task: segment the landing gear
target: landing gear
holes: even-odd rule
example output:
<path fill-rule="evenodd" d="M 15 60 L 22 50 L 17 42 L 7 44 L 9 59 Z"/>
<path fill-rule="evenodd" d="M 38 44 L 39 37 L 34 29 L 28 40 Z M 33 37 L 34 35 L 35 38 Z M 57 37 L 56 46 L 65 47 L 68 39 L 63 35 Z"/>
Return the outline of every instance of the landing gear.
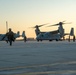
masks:
<path fill-rule="evenodd" d="M 36 41 L 39 42 L 39 40 Z"/>
<path fill-rule="evenodd" d="M 70 42 L 70 35 L 68 41 Z"/>
<path fill-rule="evenodd" d="M 41 40 L 40 40 L 41 42 L 43 41 Z"/>
<path fill-rule="evenodd" d="M 51 42 L 53 40 L 48 40 Z"/>
<path fill-rule="evenodd" d="M 55 40 L 58 41 L 58 39 Z"/>
<path fill-rule="evenodd" d="M 73 42 L 75 42 L 75 34 L 73 37 Z"/>
<path fill-rule="evenodd" d="M 72 41 L 73 40 L 74 43 L 75 41 L 75 36 L 74 34 Z M 70 40 L 70 35 L 68 40 L 70 43 L 71 38 Z"/>
<path fill-rule="evenodd" d="M 40 41 L 42 42 L 42 40 L 39 40 L 37 38 L 38 43 Z"/>

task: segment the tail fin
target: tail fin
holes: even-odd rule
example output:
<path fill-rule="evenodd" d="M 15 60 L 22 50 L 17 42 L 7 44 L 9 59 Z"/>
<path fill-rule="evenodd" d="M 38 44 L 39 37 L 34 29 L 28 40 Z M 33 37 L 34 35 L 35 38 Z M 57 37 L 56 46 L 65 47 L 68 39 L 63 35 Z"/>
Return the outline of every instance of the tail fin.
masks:
<path fill-rule="evenodd" d="M 15 38 L 20 37 L 20 32 L 19 31 L 15 34 Z"/>
<path fill-rule="evenodd" d="M 74 36 L 74 28 L 72 28 L 71 27 L 70 36 Z"/>
<path fill-rule="evenodd" d="M 27 36 L 25 35 L 25 31 L 22 32 L 22 37 L 23 37 Z"/>

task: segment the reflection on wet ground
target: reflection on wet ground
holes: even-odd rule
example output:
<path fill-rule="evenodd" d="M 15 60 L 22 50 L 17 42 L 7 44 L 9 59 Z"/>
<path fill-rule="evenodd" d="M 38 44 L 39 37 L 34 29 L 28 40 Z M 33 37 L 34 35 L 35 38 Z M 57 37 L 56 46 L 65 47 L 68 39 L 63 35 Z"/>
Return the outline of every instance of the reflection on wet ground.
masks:
<path fill-rule="evenodd" d="M 0 44 L 1 44 L 0 49 L 0 75 L 76 75 L 76 45 L 75 47 L 76 43 L 74 42 L 75 43 L 71 42 L 70 43 L 66 41 L 60 42 L 38 42 L 40 43 L 33 41 L 35 42 L 26 42 L 28 43 L 18 42 L 14 43 L 12 47 L 11 47 L 3 42 L 1 43 Z"/>

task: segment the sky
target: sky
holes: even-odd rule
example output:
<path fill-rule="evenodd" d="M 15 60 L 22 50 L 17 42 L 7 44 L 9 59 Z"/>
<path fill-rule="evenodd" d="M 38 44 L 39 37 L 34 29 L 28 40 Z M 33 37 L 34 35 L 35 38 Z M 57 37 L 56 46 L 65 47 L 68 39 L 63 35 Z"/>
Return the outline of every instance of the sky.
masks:
<path fill-rule="evenodd" d="M 0 0 L 0 34 L 6 33 L 6 21 L 8 22 L 8 26 L 10 29 L 11 27 L 14 32 L 20 31 L 20 33 L 21 35 L 24 30 L 25 32 L 27 37 L 34 37 L 34 38 L 36 37 L 35 33 L 35 29 L 29 27 L 32 27 L 36 25 L 42 25 L 40 24 L 50 23 L 46 26 L 55 24 L 61 21 L 72 22 L 71 24 L 67 24 L 63 26 L 65 30 L 66 33 L 69 33 L 72 26 L 73 28 L 74 26 L 75 33 L 76 35 L 76 0 Z M 43 26 L 45 27 L 41 27 L 40 30 L 43 31 L 48 31 L 46 32 L 56 30 L 58 29 L 57 25 L 56 27 L 49 27 Z"/>

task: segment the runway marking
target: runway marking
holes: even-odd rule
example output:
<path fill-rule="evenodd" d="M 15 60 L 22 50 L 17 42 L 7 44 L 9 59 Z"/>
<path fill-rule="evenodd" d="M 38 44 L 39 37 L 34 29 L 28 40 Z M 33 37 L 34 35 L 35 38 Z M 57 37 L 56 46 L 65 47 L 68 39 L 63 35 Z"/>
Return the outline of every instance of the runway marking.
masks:
<path fill-rule="evenodd" d="M 33 72 L 20 74 L 11 74 L 14 75 L 34 75 L 47 74 L 72 74 L 76 73 L 76 70 L 71 71 L 73 70 L 63 70 L 61 71 L 52 71 L 40 72 Z"/>
<path fill-rule="evenodd" d="M 38 65 L 26 66 L 20 66 L 14 67 L 10 67 L 6 68 L 8 67 L 2 68 L 0 68 L 0 71 L 4 71 L 13 70 L 19 69 L 30 68 L 43 67 L 45 67 L 50 66 L 48 67 L 53 66 L 55 66 L 63 64 L 76 64 L 76 61 L 70 61 L 68 62 L 61 62 L 50 64 L 46 64 Z"/>

